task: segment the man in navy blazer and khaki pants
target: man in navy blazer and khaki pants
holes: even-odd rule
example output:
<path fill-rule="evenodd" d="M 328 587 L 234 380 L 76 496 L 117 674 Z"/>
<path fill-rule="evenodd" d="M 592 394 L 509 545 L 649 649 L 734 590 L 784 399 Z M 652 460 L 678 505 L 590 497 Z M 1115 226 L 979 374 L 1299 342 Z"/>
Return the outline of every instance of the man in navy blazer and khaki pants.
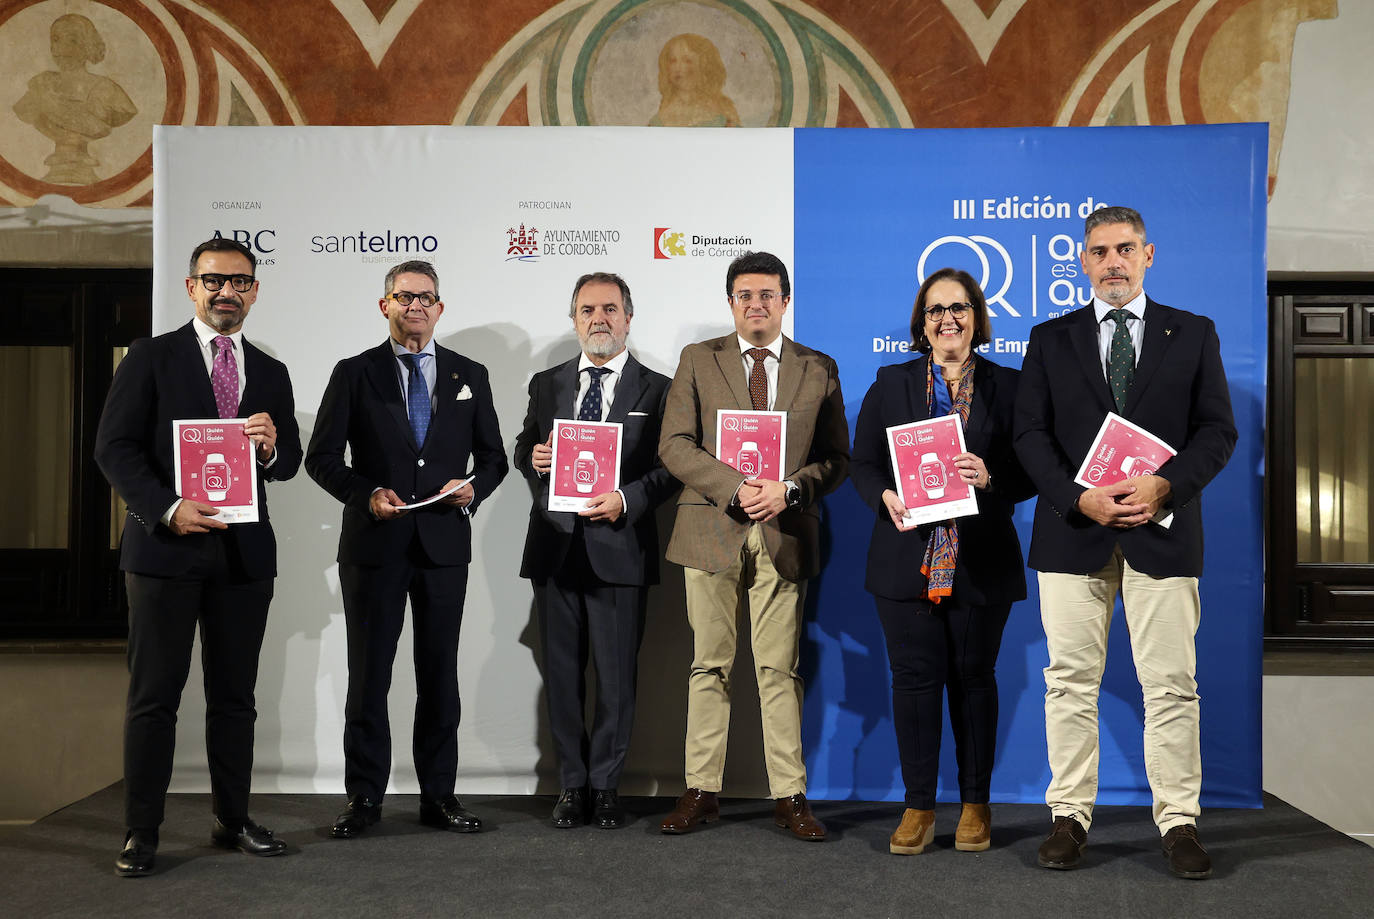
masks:
<path fill-rule="evenodd" d="M 562 792 L 551 818 L 554 827 L 571 828 L 593 819 L 601 829 L 619 829 L 628 819 L 616 793 L 629 745 L 635 710 L 637 666 L 648 586 L 658 582 L 659 545 L 654 509 L 676 489 L 676 482 L 658 461 L 657 448 L 669 378 L 642 365 L 625 349 L 634 307 L 628 286 L 618 275 L 601 272 L 584 275 L 576 281 L 570 311 L 583 351 L 575 358 L 535 374 L 529 385 L 529 408 L 515 447 L 515 465 L 533 485 L 534 495 L 520 574 L 533 580 L 537 594 L 544 673 L 551 731 L 559 761 Z M 619 489 L 588 497 L 586 508 L 578 513 L 548 511 L 548 490 L 552 456 L 551 437 L 555 418 L 622 423 Z M 596 667 L 596 712 L 589 734 L 584 718 L 585 672 L 589 650 Z"/>
<path fill-rule="evenodd" d="M 1042 617 L 1051 661 L 1046 669 L 1046 731 L 1052 779 L 1046 795 L 1055 829 L 1039 849 L 1039 865 L 1059 869 L 1078 867 L 1091 823 L 1098 768 L 1098 696 L 1115 596 L 1121 593 L 1145 710 L 1144 747 L 1146 771 L 1154 799 L 1153 813 L 1172 872 L 1187 879 L 1211 876 L 1211 859 L 1197 838 L 1201 765 L 1194 637 L 1201 618 L 1197 581 L 1203 566 L 1201 490 L 1226 465 L 1237 439 L 1216 330 L 1211 319 L 1156 303 L 1143 293 L 1143 276 L 1155 256 L 1140 215 L 1129 207 L 1100 208 L 1087 218 L 1081 262 L 1096 295 L 1093 304 L 1033 328 L 1018 389 L 1015 447 L 1039 493 L 1028 564 L 1039 572 Z M 1110 487 L 1085 488 L 1072 481 L 1109 410 L 1135 423 L 1179 451 L 1153 474 L 1132 477 Z M 1173 513 L 1170 527 L 1152 521 L 1161 511 Z"/>
<path fill-rule="evenodd" d="M 379 306 L 391 332 L 385 343 L 338 363 L 324 393 L 305 462 L 308 475 L 344 505 L 338 557 L 348 641 L 348 687 L 344 731 L 345 785 L 350 800 L 330 831 L 335 838 L 356 837 L 379 819 L 392 761 L 387 697 L 407 596 L 412 610 L 417 695 L 412 751 L 421 792 L 420 820 L 426 826 L 458 832 L 480 831 L 481 821 L 455 798 L 459 704 L 456 657 L 471 551 L 471 515 L 508 472 L 486 367 L 435 343 L 432 331 L 444 310 L 433 265 L 409 260 L 389 270 Z M 406 506 L 460 486 L 441 500 L 410 511 Z"/>
<path fill-rule="evenodd" d="M 253 757 L 256 670 L 276 573 L 276 542 L 268 516 L 265 482 L 292 478 L 302 459 L 290 379 L 285 366 L 242 338 L 241 327 L 259 292 L 253 252 L 239 243 L 217 237 L 195 247 L 185 286 L 197 318 L 173 332 L 135 342 L 114 376 L 101 417 L 94 456 L 104 474 L 129 507 L 120 548 L 129 604 L 128 658 L 130 673 L 124 752 L 127 840 L 115 866 L 121 877 L 140 877 L 152 872 L 174 753 L 177 708 L 189 672 L 192 643 L 199 625 L 206 701 L 206 742 L 215 820 L 211 841 L 255 855 L 278 855 L 286 846 L 268 830 L 250 821 L 247 812 Z M 244 431 L 256 446 L 259 522 L 225 525 L 214 506 L 177 496 L 173 451 L 173 421 L 246 417 Z"/>

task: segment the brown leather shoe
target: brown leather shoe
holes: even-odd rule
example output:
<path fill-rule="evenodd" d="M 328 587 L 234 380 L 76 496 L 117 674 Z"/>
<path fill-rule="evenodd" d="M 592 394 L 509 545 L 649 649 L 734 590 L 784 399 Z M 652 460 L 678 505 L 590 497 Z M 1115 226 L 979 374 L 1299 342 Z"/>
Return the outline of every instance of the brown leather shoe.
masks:
<path fill-rule="evenodd" d="M 794 836 L 805 841 L 823 841 L 826 837 L 826 829 L 823 823 L 813 815 L 804 794 L 797 794 L 789 797 L 776 799 L 774 817 L 775 824 L 790 831 Z"/>
<path fill-rule="evenodd" d="M 1041 867 L 1059 870 L 1073 869 L 1079 866 L 1086 843 L 1086 831 L 1076 819 L 1068 816 L 1056 816 L 1054 822 L 1052 832 L 1041 845 L 1038 850 L 1038 863 Z"/>
<path fill-rule="evenodd" d="M 1162 850 L 1168 860 L 1170 869 L 1176 876 L 1188 879 L 1206 879 L 1212 875 L 1212 866 L 1210 857 L 1198 838 L 1196 826 L 1191 823 L 1172 827 L 1162 838 Z"/>
<path fill-rule="evenodd" d="M 678 835 L 689 832 L 701 824 L 713 822 L 719 818 L 719 808 L 716 793 L 689 787 L 678 800 L 673 811 L 661 822 L 660 829 L 663 834 Z"/>
<path fill-rule="evenodd" d="M 990 805 L 963 803 L 961 815 L 955 835 L 955 849 L 959 851 L 984 851 L 990 847 Z"/>
<path fill-rule="evenodd" d="M 914 855 L 921 854 L 926 846 L 933 842 L 935 817 L 933 810 L 923 810 L 907 808 L 904 812 L 899 827 L 891 834 L 889 850 L 892 854 L 903 855 Z"/>

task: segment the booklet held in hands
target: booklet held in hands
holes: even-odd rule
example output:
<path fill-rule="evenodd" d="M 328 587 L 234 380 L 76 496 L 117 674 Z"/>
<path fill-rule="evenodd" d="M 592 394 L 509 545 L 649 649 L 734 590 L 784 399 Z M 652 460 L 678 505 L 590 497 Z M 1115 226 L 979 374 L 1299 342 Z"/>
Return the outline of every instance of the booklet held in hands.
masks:
<path fill-rule="evenodd" d="M 215 519 L 229 524 L 258 522 L 259 518 L 255 445 L 244 432 L 245 418 L 225 419 L 178 420 L 173 422 L 173 450 L 176 475 L 175 490 L 179 497 L 215 506 L 220 509 Z"/>
<path fill-rule="evenodd" d="M 953 414 L 886 428 L 896 490 L 908 511 L 902 521 L 903 528 L 979 513 L 973 486 L 962 481 L 954 464 L 954 457 L 966 451 L 960 415 Z"/>
<path fill-rule="evenodd" d="M 1153 474 L 1171 458 L 1178 454 L 1175 449 L 1143 428 L 1114 413 L 1109 412 L 1103 422 L 1073 481 L 1087 488 L 1110 486 L 1129 478 Z M 1166 528 L 1172 523 L 1172 512 L 1162 510 L 1153 520 Z"/>
<path fill-rule="evenodd" d="M 616 490 L 620 484 L 620 462 L 623 425 L 617 422 L 602 422 L 555 420 L 552 435 L 552 458 L 549 483 L 548 511 L 578 512 L 584 510 L 592 497 Z"/>
<path fill-rule="evenodd" d="M 786 412 L 730 410 L 721 409 L 717 411 L 716 457 L 749 478 L 783 481 L 783 464 L 786 439 Z"/>

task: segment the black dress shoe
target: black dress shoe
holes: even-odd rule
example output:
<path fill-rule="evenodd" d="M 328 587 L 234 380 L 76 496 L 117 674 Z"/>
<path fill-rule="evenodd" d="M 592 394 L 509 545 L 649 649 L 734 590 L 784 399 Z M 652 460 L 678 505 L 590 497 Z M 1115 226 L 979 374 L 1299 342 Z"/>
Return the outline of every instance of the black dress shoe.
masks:
<path fill-rule="evenodd" d="M 480 818 L 464 808 L 460 801 L 452 794 L 445 798 L 437 800 L 422 798 L 420 808 L 420 822 L 424 825 L 453 832 L 468 833 L 481 831 L 482 825 Z"/>
<path fill-rule="evenodd" d="M 586 824 L 588 820 L 588 802 L 586 789 L 582 787 L 564 788 L 551 814 L 551 823 L 556 828 L 570 828 Z"/>
<path fill-rule="evenodd" d="M 1040 846 L 1038 852 L 1038 866 L 1052 869 L 1065 870 L 1076 868 L 1080 864 L 1083 850 L 1086 846 L 1086 831 L 1075 818 L 1064 816 L 1055 817 L 1052 833 Z"/>
<path fill-rule="evenodd" d="M 1178 877 L 1189 879 L 1206 879 L 1212 875 L 1212 866 L 1210 857 L 1198 838 L 1196 826 L 1192 824 L 1177 825 L 1167 832 L 1162 840 L 1163 853 L 1167 857 L 1170 869 Z"/>
<path fill-rule="evenodd" d="M 274 838 L 272 831 L 245 818 L 242 822 L 227 826 L 217 817 L 211 835 L 213 844 L 221 848 L 238 850 L 246 854 L 263 857 L 279 855 L 286 850 L 286 844 L 281 840 Z"/>
<path fill-rule="evenodd" d="M 594 819 L 598 827 L 604 829 L 617 829 L 626 825 L 627 816 L 615 789 L 594 790 Z"/>
<path fill-rule="evenodd" d="M 115 873 L 122 877 L 144 877 L 150 875 L 153 871 L 157 846 L 156 834 L 150 835 L 131 830 L 126 837 L 126 842 L 115 863 Z"/>
<path fill-rule="evenodd" d="M 381 812 L 381 805 L 362 795 L 352 795 L 349 799 L 346 809 L 338 815 L 330 831 L 330 837 L 343 839 L 356 837 L 380 820 Z"/>

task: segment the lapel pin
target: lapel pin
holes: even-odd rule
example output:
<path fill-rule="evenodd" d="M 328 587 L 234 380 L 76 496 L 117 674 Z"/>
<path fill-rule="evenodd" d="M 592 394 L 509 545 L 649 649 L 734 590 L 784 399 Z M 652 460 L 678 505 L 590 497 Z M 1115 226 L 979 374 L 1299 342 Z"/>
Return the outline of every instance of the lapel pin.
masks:
<path fill-rule="evenodd" d="M 1171 335 L 1174 329 L 1170 328 L 1166 328 L 1164 332 L 1166 336 L 1166 337 Z"/>
<path fill-rule="evenodd" d="M 458 373 L 454 372 L 452 373 L 451 374 L 451 379 L 455 381 L 459 379 L 459 377 Z M 1168 334 L 1167 331 L 1166 334 Z"/>

